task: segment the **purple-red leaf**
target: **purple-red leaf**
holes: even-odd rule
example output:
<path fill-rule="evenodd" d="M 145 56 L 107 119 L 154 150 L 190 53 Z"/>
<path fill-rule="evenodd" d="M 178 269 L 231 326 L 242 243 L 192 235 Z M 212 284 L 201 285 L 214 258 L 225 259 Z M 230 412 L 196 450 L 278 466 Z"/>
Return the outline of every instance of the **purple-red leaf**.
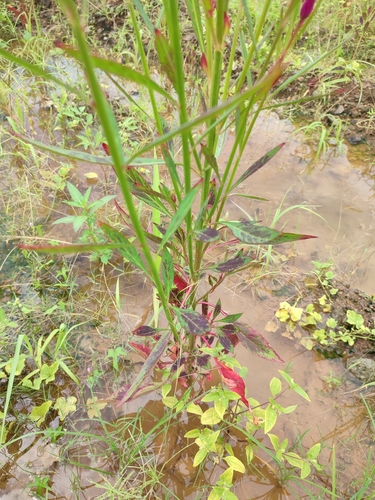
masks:
<path fill-rule="evenodd" d="M 208 228 L 200 231 L 196 231 L 197 238 L 199 241 L 206 242 L 210 242 L 219 239 L 220 235 L 219 231 L 213 228 Z"/>
<path fill-rule="evenodd" d="M 218 340 L 223 347 L 228 351 L 232 353 L 234 352 L 234 348 L 233 344 L 231 340 L 232 335 L 226 335 L 223 330 L 223 327 L 216 327 L 216 332 Z"/>
<path fill-rule="evenodd" d="M 281 363 L 285 362 L 283 360 L 272 347 L 265 338 L 265 337 L 258 332 L 253 328 L 241 323 L 237 322 L 236 321 L 235 325 L 237 329 L 236 333 L 240 342 L 253 354 L 259 357 L 272 361 Z"/>
<path fill-rule="evenodd" d="M 208 369 L 210 368 L 209 363 L 209 361 L 211 357 L 210 355 L 199 355 L 201 356 L 197 356 L 196 361 L 197 365 L 202 368 L 206 368 Z"/>
<path fill-rule="evenodd" d="M 197 335 L 203 335 L 210 331 L 210 325 L 206 317 L 203 316 L 197 312 L 192 309 L 187 309 L 173 308 L 180 322 L 184 329 L 190 333 Z"/>
<path fill-rule="evenodd" d="M 151 352 L 150 353 L 140 371 L 131 386 L 125 394 L 121 399 L 117 405 L 118 406 L 131 399 L 132 397 L 137 391 L 144 381 L 145 378 L 155 366 L 159 361 L 165 350 L 169 341 L 170 333 L 171 332 L 167 331 L 163 333 Z"/>
<path fill-rule="evenodd" d="M 157 334 L 162 330 L 160 329 L 148 326 L 140 326 L 132 332 L 134 334 L 132 335 L 141 336 L 153 336 Z"/>
<path fill-rule="evenodd" d="M 315 236 L 291 233 L 285 233 L 260 225 L 253 221 L 222 221 L 222 223 L 230 229 L 234 235 L 236 237 L 241 241 L 248 244 L 276 244 L 306 239 L 315 238 Z"/>
<path fill-rule="evenodd" d="M 252 259 L 250 257 L 239 255 L 238 256 L 223 262 L 217 264 L 209 268 L 210 269 L 216 272 L 223 273 L 230 273 L 235 271 L 241 268 L 250 263 Z"/>
<path fill-rule="evenodd" d="M 273 149 L 267 153 L 248 168 L 232 186 L 230 192 L 234 189 L 245 180 L 252 175 L 270 161 L 286 143 L 282 143 Z"/>
<path fill-rule="evenodd" d="M 219 298 L 215 306 L 213 313 L 212 319 L 215 320 L 217 316 L 221 313 L 221 301 Z"/>
<path fill-rule="evenodd" d="M 216 364 L 220 375 L 223 381 L 230 389 L 232 391 L 236 393 L 240 396 L 241 401 L 250 409 L 250 405 L 245 395 L 245 383 L 243 379 L 233 370 L 222 363 L 216 358 L 213 358 Z"/>
<path fill-rule="evenodd" d="M 317 236 L 303 234 L 287 233 L 280 233 L 280 235 L 271 241 L 272 245 L 278 244 L 295 241 L 300 240 L 304 240 L 308 239 L 317 238 Z"/>

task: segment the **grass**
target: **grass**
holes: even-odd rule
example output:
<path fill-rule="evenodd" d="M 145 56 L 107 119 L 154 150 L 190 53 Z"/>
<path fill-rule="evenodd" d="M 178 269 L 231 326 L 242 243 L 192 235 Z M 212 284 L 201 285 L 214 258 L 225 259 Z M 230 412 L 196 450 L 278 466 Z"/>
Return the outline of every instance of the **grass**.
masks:
<path fill-rule="evenodd" d="M 62 444 L 61 458 L 71 469 L 69 476 L 77 496 L 84 491 L 77 472 L 86 467 L 99 474 L 97 486 L 103 492 L 99 498 L 134 498 L 178 497 L 163 477 L 167 469 L 158 461 L 158 453 L 173 435 L 177 426 L 179 439 L 186 444 L 190 459 L 197 454 L 197 444 L 186 442 L 185 433 L 198 428 L 208 430 L 195 415 L 181 415 L 169 398 L 182 397 L 175 389 L 163 398 L 167 404 L 152 400 L 133 416 L 122 416 L 107 399 L 115 389 L 133 383 L 135 374 L 130 368 L 136 360 L 125 334 L 137 324 L 159 326 L 165 322 L 158 299 L 166 294 L 159 277 L 161 262 L 145 255 L 158 289 L 153 294 L 155 308 L 152 318 L 133 308 L 132 297 L 148 300 L 143 277 L 126 261 L 113 254 L 109 264 L 98 254 L 91 254 L 91 261 L 69 257 L 48 257 L 25 251 L 17 274 L 9 270 L 11 283 L 0 283 L 0 299 L 5 298 L 4 309 L 7 321 L 1 340 L 3 347 L 1 362 L 9 361 L 8 382 L 1 395 L 1 434 L 5 445 L 1 451 L 4 460 L 13 460 L 6 448 L 21 442 L 27 432 Z M 63 75 L 54 76 L 66 84 L 62 89 L 45 75 L 31 78 L 8 60 L 1 59 L 1 111 L 8 119 L 0 124 L 5 140 L 2 144 L 0 175 L 6 189 L 1 189 L 0 222 L 6 228 L 0 241 L 4 245 L 0 271 L 21 254 L 8 244 L 29 241 L 40 243 L 79 243 L 79 235 L 50 223 L 63 216 L 82 217 L 82 213 L 65 202 L 75 201 L 68 183 L 75 182 L 83 196 L 86 177 L 80 172 L 82 165 L 73 158 L 67 159 L 23 141 L 15 141 L 11 131 L 60 147 L 80 149 L 100 157 L 104 135 L 111 136 L 111 126 L 103 132 L 90 103 L 91 95 L 82 78 L 78 88 Z M 145 12 L 135 13 L 129 6 L 82 2 L 83 12 L 90 23 L 94 18 L 98 24 L 88 30 L 88 41 L 101 56 L 108 54 L 136 69 L 149 70 L 174 98 L 177 93 L 185 106 L 177 110 L 167 101 L 161 103 L 145 90 L 138 95 L 125 88 L 130 104 L 116 103 L 113 113 L 118 121 L 117 150 L 117 170 L 123 166 L 123 156 L 138 156 L 140 151 L 160 159 L 161 135 L 167 132 L 166 121 L 172 129 L 168 141 L 177 163 L 191 164 L 193 175 L 197 175 L 200 167 L 210 165 L 210 151 L 190 157 L 190 150 L 197 151 L 197 144 L 206 141 L 212 152 L 221 149 L 215 130 L 221 130 L 212 112 L 206 132 L 201 121 L 192 134 L 185 124 L 197 117 L 205 106 L 210 107 L 234 93 L 239 80 L 229 79 L 230 71 L 214 83 L 221 92 L 211 92 L 195 54 L 199 45 L 185 12 L 180 20 L 186 58 L 175 64 L 178 70 L 185 69 L 188 87 L 185 91 L 179 79 L 175 88 L 161 75 L 157 61 L 156 38 L 147 28 L 147 20 L 164 29 L 169 14 L 159 2 L 145 2 Z M 55 33 L 63 33 L 65 43 L 71 43 L 72 36 L 59 12 L 55 12 L 54 25 L 42 33 L 42 22 L 32 4 L 27 9 L 27 23 L 16 25 L 9 11 L 1 6 L 0 15 L 6 34 L 0 48 L 8 48 L 14 56 L 22 58 L 44 70 L 61 56 L 61 50 L 53 47 Z M 296 69 L 316 50 L 321 54 L 334 46 L 358 14 L 358 4 L 347 10 L 343 26 L 327 22 L 327 8 L 335 19 L 342 21 L 331 2 L 325 3 L 307 34 L 289 56 Z M 25 427 L 14 427 L 13 421 L 21 415 L 16 406 L 26 393 L 18 367 L 25 338 L 30 346 L 26 370 L 31 380 L 37 379 L 43 363 L 50 368 L 57 359 L 64 364 L 38 392 L 27 393 L 40 413 L 40 430 L 29 421 L 31 407 L 27 411 Z M 94 225 L 78 220 L 87 231 L 85 243 L 95 243 L 98 236 L 93 227 L 99 220 L 122 230 L 129 224 L 126 215 L 104 204 L 95 215 Z M 237 41 L 243 52 L 250 50 L 251 26 L 245 19 L 247 14 L 255 26 L 261 17 L 260 5 L 253 5 L 240 24 L 235 25 L 238 2 L 233 4 L 231 33 L 243 28 L 243 37 Z M 90 173 L 96 173 L 95 196 L 99 198 L 119 193 L 111 167 L 103 165 L 100 169 L 94 164 Z M 139 201 L 132 209 L 132 217 L 153 233 L 153 223 L 164 224 L 167 218 L 156 209 Z M 280 16 L 274 3 L 264 26 L 266 36 L 259 46 L 257 69 L 259 75 L 275 38 L 270 29 Z M 170 186 L 179 182 L 161 167 L 159 171 L 152 165 L 138 168 L 157 190 L 160 178 Z M 66 417 L 59 416 L 60 431 L 52 432 L 50 425 L 59 410 L 54 406 L 59 397 L 76 399 Z M 189 478 L 196 474 L 203 488 L 196 493 L 204 496 L 210 486 L 230 497 L 225 485 L 206 479 L 202 464 Z M 208 445 L 209 468 L 218 460 L 224 444 L 227 462 L 233 442 L 224 440 Z M 48 497 L 48 487 L 57 495 L 49 481 L 30 470 L 35 479 L 29 487 L 38 498 Z M 259 260 L 266 265 L 262 273 L 281 273 L 273 264 L 274 249 L 269 245 L 259 248 Z M 96 35 L 100 15 L 116 27 L 115 36 L 110 35 L 104 44 Z M 331 53 L 333 59 L 340 53 L 348 60 L 350 54 L 363 58 L 362 48 L 351 43 Z M 287 489 L 290 481 L 299 483 L 291 466 L 279 466 L 279 474 Z M 96 462 L 87 466 L 74 458 L 74 450 L 89 450 Z M 280 205 L 272 220 L 271 229 L 292 209 L 312 210 L 306 206 L 284 208 Z M 228 46 L 223 53 L 224 65 L 239 64 L 237 51 Z M 194 180 L 185 167 L 185 192 L 176 190 L 180 202 L 188 196 Z M 230 406 L 230 424 L 219 421 L 224 434 L 236 426 L 236 406 Z M 138 31 L 131 28 L 130 17 L 146 20 L 146 27 Z M 107 107 L 97 92 L 97 110 L 106 120 Z M 82 338 L 85 334 L 97 339 L 81 349 Z M 189 250 L 186 266 L 195 273 L 193 255 Z M 238 117 L 222 125 L 228 129 L 238 127 Z M 51 402 L 51 411 L 43 414 L 42 402 Z M 373 474 L 369 467 L 364 479 L 363 489 Z M 172 132 L 179 122 L 182 132 L 177 138 Z M 193 225 L 188 211 L 185 220 L 187 227 Z M 171 30 L 171 37 L 177 45 L 178 33 Z M 149 117 L 158 108 L 156 124 Z M 325 75 L 327 61 L 317 70 Z M 277 410 L 269 401 L 269 416 Z M 87 206 L 82 204 L 83 216 L 88 217 Z M 212 65 L 221 66 L 218 54 Z M 129 235 L 132 242 L 143 235 Z M 155 452 L 157 438 L 163 445 Z M 246 79 L 257 77 L 248 70 Z M 92 75 L 91 82 L 95 95 L 95 79 Z M 258 114 L 255 107 L 250 121 Z M 110 147 L 112 155 L 115 150 L 114 141 Z M 277 462 L 275 451 L 269 456 Z M 321 148 L 327 147 L 324 135 Z M 206 196 L 211 188 L 206 181 Z M 233 481 L 228 474 L 227 485 Z M 323 36 L 329 27 L 332 32 Z"/>

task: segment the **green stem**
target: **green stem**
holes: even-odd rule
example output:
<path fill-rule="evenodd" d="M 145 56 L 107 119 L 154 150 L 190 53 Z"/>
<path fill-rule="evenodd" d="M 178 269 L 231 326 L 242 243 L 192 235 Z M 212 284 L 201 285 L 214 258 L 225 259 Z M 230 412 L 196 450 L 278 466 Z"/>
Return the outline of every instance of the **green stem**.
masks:
<path fill-rule="evenodd" d="M 85 68 L 86 75 L 96 104 L 96 109 L 102 125 L 111 154 L 122 194 L 127 207 L 134 230 L 141 246 L 142 251 L 150 270 L 151 275 L 158 292 L 169 325 L 176 340 L 178 340 L 179 336 L 169 306 L 168 299 L 165 295 L 163 286 L 158 273 L 157 267 L 153 260 L 151 252 L 133 201 L 127 176 L 124 167 L 125 161 L 123 153 L 122 144 L 114 114 L 105 97 L 98 82 L 85 37 L 81 27 L 75 5 L 72 0 L 59 0 L 70 22 L 80 50 Z"/>

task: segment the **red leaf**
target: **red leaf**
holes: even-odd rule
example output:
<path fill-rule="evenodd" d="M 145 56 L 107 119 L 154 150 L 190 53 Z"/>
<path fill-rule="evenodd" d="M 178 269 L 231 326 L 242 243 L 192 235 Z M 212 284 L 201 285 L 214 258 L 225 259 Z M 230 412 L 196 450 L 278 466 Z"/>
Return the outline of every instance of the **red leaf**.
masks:
<path fill-rule="evenodd" d="M 147 359 L 151 352 L 151 349 L 147 346 L 131 342 L 128 343 L 142 356 L 146 359 Z M 164 369 L 167 365 L 166 364 L 159 361 L 156 365 L 160 370 Z"/>
<path fill-rule="evenodd" d="M 24 26 L 22 27 L 26 27 L 27 23 L 27 17 L 25 13 L 13 7 L 8 5 L 7 8 L 9 10 L 15 14 L 18 18 L 18 21 Z"/>
<path fill-rule="evenodd" d="M 222 380 L 232 391 L 236 393 L 240 396 L 240 400 L 250 409 L 249 403 L 245 395 L 245 383 L 243 379 L 233 370 L 222 363 L 216 358 L 213 358 L 218 368 Z"/>
<path fill-rule="evenodd" d="M 154 336 L 160 331 L 162 331 L 160 329 L 151 327 L 149 326 L 144 325 L 139 327 L 133 331 L 133 335 L 142 336 Z"/>
<path fill-rule="evenodd" d="M 110 155 L 109 148 L 107 144 L 106 143 L 102 143 L 102 147 L 105 152 L 109 157 Z"/>
<path fill-rule="evenodd" d="M 179 275 L 175 274 L 174 279 L 174 283 L 175 285 L 178 289 L 180 291 L 186 290 L 188 287 L 188 283 L 182 278 Z"/>

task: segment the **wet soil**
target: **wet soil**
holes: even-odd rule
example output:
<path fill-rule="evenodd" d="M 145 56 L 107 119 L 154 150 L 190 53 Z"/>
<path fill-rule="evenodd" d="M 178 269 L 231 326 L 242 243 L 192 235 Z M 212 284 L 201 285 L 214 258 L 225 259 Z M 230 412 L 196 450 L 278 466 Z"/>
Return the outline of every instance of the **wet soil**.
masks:
<path fill-rule="evenodd" d="M 342 120 L 344 136 L 347 142 L 354 146 L 363 144 L 367 146 L 371 155 L 375 154 L 375 78 L 362 80 L 339 66 L 327 74 L 320 74 L 316 72 L 312 72 L 300 77 L 277 95 L 278 99 L 283 102 L 293 101 L 310 97 L 314 99 L 300 103 L 292 108 L 285 107 L 282 112 L 288 114 L 288 110 L 303 118 L 309 123 L 320 120 L 330 132 L 330 139 L 334 140 L 336 128 L 332 127 L 338 119 Z M 281 79 L 280 84 L 292 75 L 288 74 Z M 334 83 L 338 79 L 348 80 L 346 82 Z M 325 91 L 324 88 L 332 90 Z"/>

